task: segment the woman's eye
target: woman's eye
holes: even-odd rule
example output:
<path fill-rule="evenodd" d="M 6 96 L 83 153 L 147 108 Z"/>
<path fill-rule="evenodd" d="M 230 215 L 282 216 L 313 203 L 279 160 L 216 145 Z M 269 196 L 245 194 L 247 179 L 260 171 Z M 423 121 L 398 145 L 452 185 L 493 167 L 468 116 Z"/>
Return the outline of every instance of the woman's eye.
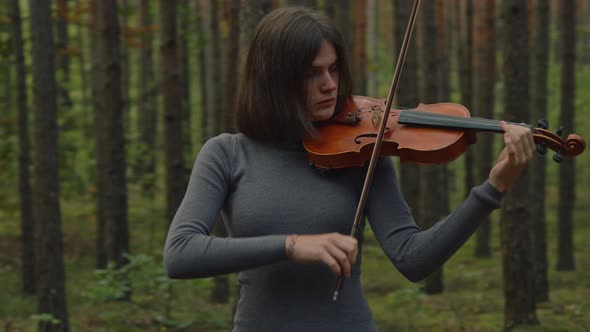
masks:
<path fill-rule="evenodd" d="M 316 77 L 319 76 L 320 72 L 321 71 L 315 70 L 311 70 L 306 73 L 306 78 L 311 79 Z"/>

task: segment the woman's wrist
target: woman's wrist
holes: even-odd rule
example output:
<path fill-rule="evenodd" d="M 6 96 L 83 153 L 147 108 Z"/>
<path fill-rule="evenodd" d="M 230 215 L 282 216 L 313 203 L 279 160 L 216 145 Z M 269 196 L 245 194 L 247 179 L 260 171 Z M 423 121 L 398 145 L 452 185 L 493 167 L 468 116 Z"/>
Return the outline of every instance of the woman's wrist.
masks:
<path fill-rule="evenodd" d="M 298 235 L 296 234 L 291 234 L 286 238 L 285 245 L 286 255 L 288 259 L 292 259 L 294 257 L 295 251 L 295 247 Z"/>

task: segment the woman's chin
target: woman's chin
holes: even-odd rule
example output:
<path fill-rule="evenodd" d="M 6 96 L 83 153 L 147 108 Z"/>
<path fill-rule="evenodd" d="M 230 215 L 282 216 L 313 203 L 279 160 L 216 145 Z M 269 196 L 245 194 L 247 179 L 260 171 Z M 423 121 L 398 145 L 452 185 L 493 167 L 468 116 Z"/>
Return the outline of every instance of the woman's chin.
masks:
<path fill-rule="evenodd" d="M 320 122 L 330 120 L 334 112 L 334 110 L 332 109 L 328 109 L 324 110 L 320 110 L 313 113 L 311 118 L 313 122 Z"/>

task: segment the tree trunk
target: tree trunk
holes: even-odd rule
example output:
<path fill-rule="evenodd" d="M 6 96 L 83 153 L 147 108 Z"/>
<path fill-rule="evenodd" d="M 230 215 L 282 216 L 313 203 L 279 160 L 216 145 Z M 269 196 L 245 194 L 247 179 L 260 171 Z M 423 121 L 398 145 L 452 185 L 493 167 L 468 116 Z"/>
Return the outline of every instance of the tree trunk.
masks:
<path fill-rule="evenodd" d="M 84 137 L 90 139 L 91 133 L 92 133 L 91 126 L 92 121 L 91 119 L 92 115 L 90 114 L 92 107 L 89 107 L 90 102 L 88 96 L 88 88 L 89 86 L 87 77 L 86 64 L 86 58 L 85 53 L 87 49 L 87 45 L 85 44 L 85 40 L 84 31 L 85 27 L 80 24 L 77 28 L 78 46 L 79 50 L 80 50 L 78 54 L 79 70 L 82 94 L 81 98 L 82 118 L 83 123 L 82 128 L 84 132 Z"/>
<path fill-rule="evenodd" d="M 158 117 L 157 110 L 157 94 L 158 86 L 155 79 L 153 52 L 153 39 L 152 26 L 151 1 L 147 0 L 141 0 L 139 4 L 139 14 L 141 37 L 141 45 L 139 57 L 138 90 L 139 97 L 137 101 L 138 116 L 137 116 L 139 136 L 138 148 L 139 152 L 136 162 L 136 170 L 143 191 L 150 196 L 154 196 L 156 169 L 156 144 Z"/>
<path fill-rule="evenodd" d="M 575 22 L 575 1 L 559 1 L 560 34 L 561 46 L 560 56 L 561 66 L 561 101 L 560 124 L 568 132 L 574 132 L 574 111 L 575 89 L 575 53 L 576 49 Z M 566 158 L 561 162 L 559 172 L 559 193 L 558 216 L 558 229 L 559 239 L 558 244 L 557 271 L 575 270 L 573 240 L 573 212 L 575 204 L 575 170 L 573 158 Z"/>
<path fill-rule="evenodd" d="M 194 157 L 192 149 L 192 128 L 190 82 L 190 78 L 189 45 L 189 24 L 192 14 L 189 3 L 181 2 L 178 9 L 180 10 L 178 24 L 179 29 L 178 40 L 178 52 L 179 78 L 182 98 L 181 102 L 182 108 L 182 115 L 184 150 L 185 160 L 192 160 Z M 185 170 L 187 178 L 190 175 L 192 163 L 189 163 Z"/>
<path fill-rule="evenodd" d="M 24 294 L 34 294 L 36 290 L 35 283 L 35 225 L 33 216 L 32 193 L 29 167 L 31 163 L 30 154 L 30 148 L 28 114 L 29 112 L 28 103 L 25 62 L 24 55 L 22 31 L 22 21 L 19 0 L 12 0 L 11 5 L 13 50 L 15 55 L 16 65 L 16 73 L 17 87 L 16 87 L 18 114 L 19 162 L 19 189 L 21 220 L 22 260 L 22 289 Z"/>
<path fill-rule="evenodd" d="M 534 255 L 535 277 L 534 287 L 537 301 L 549 301 L 548 267 L 547 248 L 545 191 L 546 187 L 546 160 L 544 155 L 538 155 L 531 163 L 531 174 L 529 196 L 531 219 L 533 225 L 532 240 Z M 547 83 L 547 69 L 549 65 L 548 57 L 549 47 L 549 0 L 536 0 L 532 13 L 531 44 L 532 53 L 531 58 L 531 123 L 534 124 L 541 119 L 547 119 L 547 96 L 548 92 Z"/>
<path fill-rule="evenodd" d="M 46 320 L 38 321 L 38 331 L 69 331 L 69 323 L 65 284 L 65 273 L 63 255 L 63 243 L 61 225 L 61 214 L 59 201 L 58 142 L 57 111 L 57 85 L 55 73 L 55 52 L 52 29 L 50 1 L 42 0 L 29 0 L 30 14 L 30 26 L 32 45 L 33 97 L 34 123 L 34 187 L 33 194 L 34 218 L 38 223 L 38 241 L 36 246 L 37 304 L 38 313 L 50 314 L 58 323 L 54 323 Z"/>
<path fill-rule="evenodd" d="M 538 324 L 533 287 L 533 262 L 531 256 L 531 245 L 529 232 L 531 227 L 528 205 L 528 192 L 529 176 L 526 168 L 514 187 L 505 195 L 501 218 L 500 229 L 503 264 L 503 271 L 505 306 L 505 313 L 504 328 L 510 329 L 520 325 L 527 325 Z M 527 0 L 514 1 L 503 1 L 503 19 L 505 23 L 503 40 L 504 62 L 503 70 L 505 83 L 504 107 L 505 111 L 503 118 L 513 122 L 526 122 L 529 118 L 528 110 L 529 102 L 529 74 L 527 20 Z"/>
<path fill-rule="evenodd" d="M 196 20 L 195 24 L 196 28 L 196 33 L 198 37 L 198 47 L 197 52 L 199 68 L 200 104 L 201 108 L 200 116 L 201 142 L 202 143 L 206 142 L 211 136 L 210 121 L 211 114 L 210 105 L 210 93 L 209 93 L 211 81 L 210 82 L 211 73 L 208 65 L 210 62 L 211 48 L 207 47 L 209 32 L 209 18 L 206 14 L 209 8 L 207 2 L 203 0 L 195 0 L 194 5 L 196 13 Z"/>
<path fill-rule="evenodd" d="M 236 94 L 238 86 L 237 82 L 239 81 L 238 70 L 239 42 L 239 35 L 240 29 L 239 22 L 240 0 L 226 0 L 223 5 L 223 20 L 228 28 L 227 34 L 224 38 L 223 57 L 224 62 L 223 67 L 225 71 L 223 98 L 223 126 L 222 131 L 232 133 L 235 131 L 234 118 L 234 109 L 236 102 Z"/>
<path fill-rule="evenodd" d="M 473 26 L 474 0 L 456 0 L 456 6 L 459 12 L 458 19 L 458 45 L 457 50 L 458 52 L 459 86 L 461 94 L 461 102 L 468 110 L 473 111 Z M 464 196 L 467 197 L 475 184 L 474 175 L 474 157 L 473 152 L 468 150 L 464 155 L 464 185 L 465 191 Z"/>
<path fill-rule="evenodd" d="M 422 3 L 422 18 L 420 22 L 422 26 L 421 35 L 421 69 L 422 73 L 421 88 L 421 98 L 424 103 L 431 103 L 438 102 L 440 87 L 439 85 L 441 73 L 439 65 L 437 41 L 445 36 L 445 31 L 437 31 L 436 23 L 438 14 L 435 0 Z M 422 212 L 419 224 L 424 229 L 430 228 L 435 223 L 448 215 L 448 194 L 446 178 L 446 165 L 421 166 L 421 178 L 429 180 L 421 182 L 421 200 Z M 443 279 L 443 269 L 441 266 L 425 279 L 424 289 L 427 294 L 437 294 L 442 292 L 444 288 Z"/>
<path fill-rule="evenodd" d="M 59 79 L 58 88 L 59 104 L 68 107 L 72 107 L 72 102 L 69 95 L 68 88 L 70 81 L 70 56 L 68 30 L 68 9 L 67 0 L 57 0 L 57 17 L 56 21 L 57 29 L 56 34 L 57 70 Z"/>
<path fill-rule="evenodd" d="M 352 73 L 354 78 L 355 85 L 353 91 L 354 94 L 365 95 L 367 94 L 367 58 L 366 47 L 367 5 L 366 0 L 357 0 L 353 2 L 353 8 L 354 18 L 353 22 L 354 36 L 354 55 L 352 63 L 353 65 L 353 69 Z"/>
<path fill-rule="evenodd" d="M 219 25 L 220 17 L 219 3 L 215 0 L 209 0 L 209 7 L 210 12 L 209 19 L 209 37 L 211 53 L 211 64 L 209 73 L 211 74 L 211 88 L 210 92 L 212 105 L 208 111 L 210 111 L 210 120 L 212 131 L 210 136 L 215 136 L 222 132 L 223 120 L 223 102 L 222 91 L 224 90 L 223 79 L 223 69 L 221 61 L 222 57 L 222 47 L 221 42 L 222 38 Z"/>
<path fill-rule="evenodd" d="M 186 187 L 186 174 L 184 170 L 182 122 L 182 89 L 179 78 L 177 50 L 178 46 L 177 29 L 177 18 L 176 1 L 159 0 L 160 34 L 160 53 L 163 103 L 164 121 L 164 136 L 166 187 L 166 207 L 167 227 L 172 219 L 183 197 Z"/>
<path fill-rule="evenodd" d="M 354 50 L 353 25 L 351 21 L 351 0 L 341 0 L 337 1 L 327 1 L 325 5 L 325 11 L 327 16 L 331 17 L 337 28 L 338 28 L 342 35 L 345 45 L 348 45 L 347 52 L 347 56 L 351 64 L 354 57 L 352 50 Z"/>
<path fill-rule="evenodd" d="M 404 107 L 415 107 L 419 105 L 418 63 L 419 39 L 415 29 L 410 42 L 413 47 L 409 47 L 405 62 L 396 93 L 397 103 Z M 413 216 L 418 222 L 422 218 L 421 214 L 423 210 L 420 204 L 420 169 L 417 164 L 409 163 L 400 163 L 400 187 L 408 205 L 412 211 Z M 397 59 L 401 48 L 401 42 L 404 36 L 410 13 L 410 2 L 405 0 L 396 0 L 394 7 L 394 18 L 393 33 L 396 44 L 394 48 L 395 51 L 393 59 Z"/>
<path fill-rule="evenodd" d="M 126 255 L 129 251 L 129 236 L 128 232 L 126 166 L 124 128 L 124 103 L 122 93 L 122 79 L 120 49 L 120 32 L 116 0 L 102 0 L 96 2 L 96 54 L 98 62 L 96 94 L 96 106 L 95 115 L 97 130 L 96 134 L 97 158 L 97 180 L 100 184 L 101 191 L 97 192 L 97 207 L 102 210 L 98 215 L 105 219 L 97 221 L 105 226 L 105 245 L 107 262 L 114 262 L 118 268 L 127 263 Z"/>
<path fill-rule="evenodd" d="M 98 35 L 97 24 L 97 0 L 90 0 L 89 4 L 91 25 L 90 34 L 90 38 L 91 84 L 91 88 L 92 102 L 94 110 L 94 123 L 95 141 L 98 142 L 99 128 L 96 119 L 99 100 L 98 87 L 100 83 L 99 66 L 97 54 Z M 108 257 L 106 243 L 106 233 L 107 227 L 105 224 L 106 217 L 102 215 L 105 210 L 103 206 L 103 200 L 99 198 L 99 193 L 104 192 L 103 183 L 97 176 L 96 183 L 96 224 L 97 228 L 96 233 L 96 269 L 103 269 L 107 267 Z M 100 146 L 97 144 L 95 149 L 98 157 Z M 99 160 L 97 156 L 97 165 Z M 98 165 L 97 172 L 98 174 Z"/>
<path fill-rule="evenodd" d="M 475 2 L 473 22 L 475 30 L 473 40 L 474 51 L 473 58 L 473 79 L 474 83 L 472 116 L 487 118 L 494 118 L 494 93 L 496 78 L 496 44 L 495 21 L 495 0 L 480 0 Z M 475 183 L 481 183 L 487 179 L 493 163 L 493 150 L 494 136 L 490 134 L 483 134 L 478 136 L 477 150 L 473 153 L 475 169 Z M 475 251 L 475 257 L 491 257 L 490 239 L 491 229 L 490 217 L 486 217 L 477 232 Z"/>

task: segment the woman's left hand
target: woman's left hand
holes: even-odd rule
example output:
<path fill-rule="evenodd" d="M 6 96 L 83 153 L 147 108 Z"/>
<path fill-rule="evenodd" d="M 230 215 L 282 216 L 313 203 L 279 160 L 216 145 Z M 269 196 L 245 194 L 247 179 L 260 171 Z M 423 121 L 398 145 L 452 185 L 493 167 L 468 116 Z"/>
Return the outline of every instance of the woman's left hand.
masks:
<path fill-rule="evenodd" d="M 535 146 L 532 133 L 530 129 L 526 127 L 517 125 L 510 125 L 501 120 L 501 125 L 505 132 L 504 137 L 505 147 L 498 158 L 496 163 L 489 174 L 489 183 L 500 192 L 505 192 L 512 187 L 527 164 L 534 156 Z"/>

